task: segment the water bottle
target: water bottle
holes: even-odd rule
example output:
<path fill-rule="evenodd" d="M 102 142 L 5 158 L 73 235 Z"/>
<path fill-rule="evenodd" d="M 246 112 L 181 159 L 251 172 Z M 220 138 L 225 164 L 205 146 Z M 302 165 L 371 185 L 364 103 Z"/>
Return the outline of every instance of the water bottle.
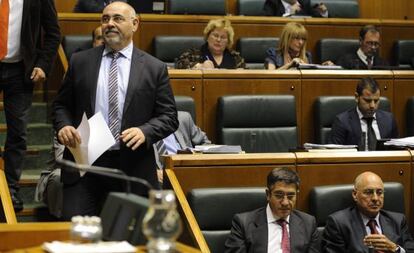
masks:
<path fill-rule="evenodd" d="M 72 242 L 77 243 L 92 243 L 99 242 L 102 237 L 102 233 L 101 218 L 94 216 L 91 217 L 87 216 L 84 217 L 80 216 L 74 216 L 71 220 L 72 224 L 71 225 L 71 230 L 70 234 Z"/>
<path fill-rule="evenodd" d="M 172 190 L 151 190 L 149 194 L 150 205 L 146 214 L 143 220 L 143 234 L 148 238 L 147 249 L 149 253 L 162 253 L 175 252 L 175 243 L 177 238 L 181 232 L 181 221 L 178 213 L 176 209 L 176 201 L 174 193 Z"/>

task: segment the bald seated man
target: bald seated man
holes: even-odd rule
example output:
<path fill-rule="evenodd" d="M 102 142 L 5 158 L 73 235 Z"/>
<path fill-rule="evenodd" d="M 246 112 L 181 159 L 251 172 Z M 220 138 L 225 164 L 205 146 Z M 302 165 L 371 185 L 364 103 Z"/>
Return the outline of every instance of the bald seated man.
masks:
<path fill-rule="evenodd" d="M 414 252 L 414 242 L 409 230 L 407 222 L 404 214 L 383 210 L 384 198 L 384 185 L 382 179 L 376 174 L 372 172 L 364 172 L 356 177 L 352 194 L 355 204 L 354 206 L 336 212 L 328 217 L 322 240 L 322 252 L 329 253 L 362 253 L 397 252 L 401 253 L 406 252 Z"/>

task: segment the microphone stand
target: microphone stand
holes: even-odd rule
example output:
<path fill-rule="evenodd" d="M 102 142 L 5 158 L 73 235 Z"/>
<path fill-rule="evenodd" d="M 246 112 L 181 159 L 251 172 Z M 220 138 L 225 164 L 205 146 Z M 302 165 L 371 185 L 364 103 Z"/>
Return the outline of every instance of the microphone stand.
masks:
<path fill-rule="evenodd" d="M 118 169 L 96 166 L 92 166 L 84 164 L 78 164 L 74 162 L 68 160 L 62 159 L 56 159 L 56 164 L 63 167 L 67 167 L 76 169 L 80 171 L 88 172 L 99 175 L 106 176 L 118 179 L 125 180 L 126 182 L 126 193 L 129 194 L 131 193 L 131 182 L 137 183 L 145 186 L 147 189 L 152 190 L 153 186 L 149 182 L 144 179 L 139 178 L 127 175 L 124 171 Z"/>

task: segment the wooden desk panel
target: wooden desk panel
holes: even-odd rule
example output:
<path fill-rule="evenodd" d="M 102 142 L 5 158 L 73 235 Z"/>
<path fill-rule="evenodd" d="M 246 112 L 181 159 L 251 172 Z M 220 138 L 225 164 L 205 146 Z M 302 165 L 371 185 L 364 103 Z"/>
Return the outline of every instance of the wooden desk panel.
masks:
<path fill-rule="evenodd" d="M 202 84 L 202 75 L 201 71 L 193 70 L 183 70 L 179 71 L 175 70 L 169 70 L 170 80 L 174 95 L 191 96 L 194 100 L 196 112 L 196 123 L 200 128 L 204 129 L 203 118 L 202 109 L 203 111 L 202 98 L 203 89 Z"/>
<path fill-rule="evenodd" d="M 250 70 L 252 71 L 241 71 L 234 73 L 230 79 L 227 71 L 205 71 L 203 80 L 204 94 L 203 102 L 204 106 L 204 112 L 203 110 L 205 129 L 207 134 L 211 140 L 216 141 L 216 121 L 217 99 L 222 96 L 229 95 L 294 95 L 296 99 L 297 122 L 300 129 L 300 107 L 301 93 L 299 75 L 299 71 L 268 71 L 264 70 L 260 71 Z"/>
<path fill-rule="evenodd" d="M 382 42 L 381 49 L 382 55 L 387 59 L 392 62 L 393 60 L 393 45 L 396 40 L 405 40 L 403 39 L 411 40 L 413 39 L 414 29 L 414 21 L 390 20 L 384 20 L 381 24 L 381 29 L 382 33 L 381 38 L 381 44 Z"/>
<path fill-rule="evenodd" d="M 377 80 L 381 88 L 381 96 L 388 97 L 392 106 L 393 96 L 393 75 L 391 71 L 321 71 L 309 70 L 307 71 L 302 71 L 302 78 L 301 123 L 304 127 L 301 128 L 301 137 L 302 143 L 307 142 L 314 142 L 314 103 L 317 97 L 322 96 L 353 96 L 355 93 L 357 83 L 360 78 L 370 76 Z"/>
<path fill-rule="evenodd" d="M 393 111 L 399 128 L 399 132 L 400 136 L 406 136 L 407 132 L 407 126 L 406 117 L 407 119 L 406 110 L 406 105 L 409 98 L 414 96 L 414 81 L 413 83 L 414 75 L 414 71 L 395 71 L 394 88 Z"/>

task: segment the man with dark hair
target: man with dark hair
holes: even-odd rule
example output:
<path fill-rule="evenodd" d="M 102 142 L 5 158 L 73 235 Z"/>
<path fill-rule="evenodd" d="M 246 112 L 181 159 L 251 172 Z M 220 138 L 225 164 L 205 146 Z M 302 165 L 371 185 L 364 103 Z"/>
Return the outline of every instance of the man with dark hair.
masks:
<path fill-rule="evenodd" d="M 337 115 L 332 126 L 331 136 L 331 140 L 333 144 L 358 145 L 359 150 L 375 150 L 377 140 L 387 138 L 398 138 L 398 131 L 395 119 L 391 113 L 378 109 L 380 101 L 380 90 L 376 81 L 369 77 L 360 80 L 357 85 L 355 95 L 355 99 L 357 106 Z"/>
<path fill-rule="evenodd" d="M 309 16 L 318 17 L 328 17 L 328 10 L 325 4 L 321 3 L 316 4 L 312 7 L 310 0 L 266 0 L 263 9 L 265 16 L 281 16 L 285 17 L 295 15 Z"/>
<path fill-rule="evenodd" d="M 296 172 L 287 168 L 275 168 L 267 175 L 267 186 L 266 193 L 268 205 L 253 211 L 234 215 L 232 223 L 231 233 L 225 243 L 226 253 L 239 252 L 267 252 L 298 253 L 319 252 L 318 241 L 319 234 L 317 234 L 315 217 L 294 209 L 297 195 L 299 188 L 299 178 Z"/>
<path fill-rule="evenodd" d="M 336 212 L 328 217 L 322 239 L 322 252 L 329 253 L 346 253 L 350 252 L 354 253 L 377 252 L 397 252 L 401 253 L 406 252 L 414 252 L 414 241 L 409 231 L 409 228 L 404 214 L 383 210 L 384 198 L 384 185 L 381 178 L 376 174 L 372 172 L 362 172 L 355 180 L 352 195 L 355 202 L 354 206 Z"/>
<path fill-rule="evenodd" d="M 368 69 L 385 67 L 389 66 L 388 62 L 382 58 L 378 55 L 380 46 L 380 32 L 375 26 L 371 25 L 365 25 L 360 31 L 359 36 L 359 40 L 360 46 L 357 52 L 344 55 L 337 60 L 336 64 L 341 66 L 346 69 Z"/>

